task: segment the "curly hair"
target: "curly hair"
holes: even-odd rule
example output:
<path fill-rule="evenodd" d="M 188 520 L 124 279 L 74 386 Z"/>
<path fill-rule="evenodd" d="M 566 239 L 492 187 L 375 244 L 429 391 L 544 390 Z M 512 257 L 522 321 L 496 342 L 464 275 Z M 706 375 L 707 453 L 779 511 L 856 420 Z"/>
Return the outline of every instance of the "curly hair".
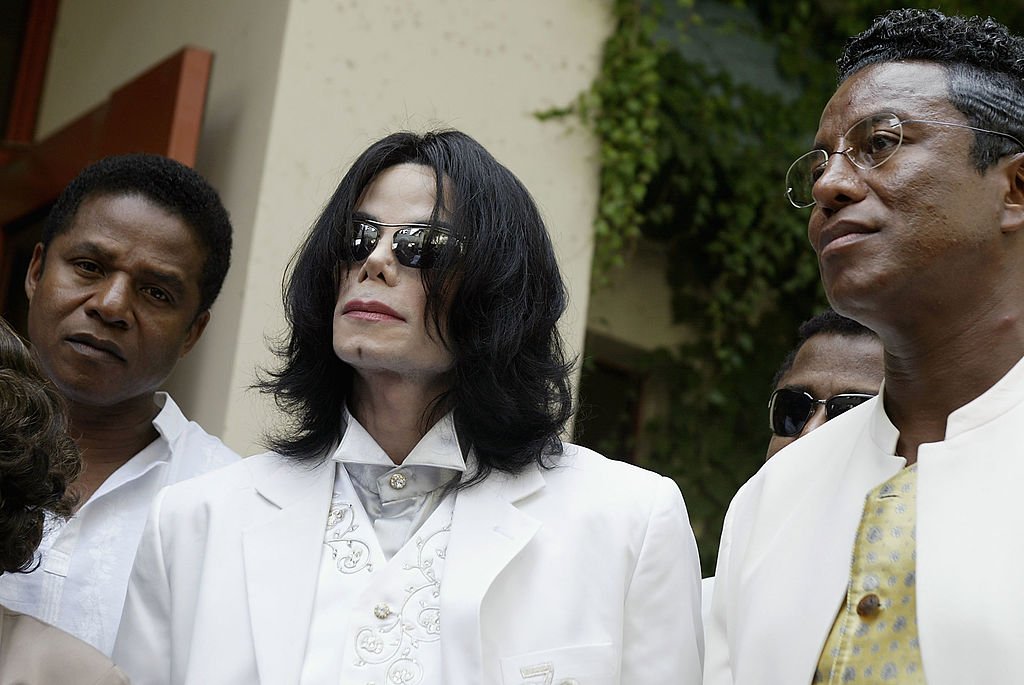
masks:
<path fill-rule="evenodd" d="M 81 471 L 81 459 L 77 446 L 68 434 L 65 405 L 61 396 L 45 377 L 24 343 L 4 320 L 0 317 L 0 574 L 32 570 L 36 550 L 42 538 L 46 513 L 68 517 L 77 501 L 68 488 Z"/>
<path fill-rule="evenodd" d="M 514 474 L 533 461 L 544 465 L 545 457 L 562 452 L 559 432 L 573 411 L 569 378 L 572 363 L 566 360 L 556 324 L 567 305 L 567 296 L 547 230 L 534 201 L 519 180 L 469 135 L 449 130 L 418 134 L 400 131 L 373 144 L 353 163 L 293 258 L 285 286 L 284 304 L 289 330 L 275 351 L 282 363 L 280 369 L 264 372 L 254 387 L 273 395 L 277 405 L 295 420 L 285 433 L 269 436 L 268 445 L 280 454 L 299 459 L 323 459 L 343 430 L 341 411 L 349 392 L 354 370 L 337 358 L 332 344 L 333 316 L 342 271 L 353 262 L 346 239 L 353 212 L 364 189 L 385 169 L 405 163 L 425 165 L 434 170 L 436 199 L 434 221 L 443 207 L 450 230 L 465 243 L 464 251 L 443 254 L 433 268 L 421 271 L 428 319 L 455 359 L 450 390 L 434 402 L 423 418 L 425 426 L 452 409 L 459 437 L 475 450 L 478 466 L 471 483 L 496 470 Z"/>
<path fill-rule="evenodd" d="M 878 63 L 916 60 L 934 63 L 944 68 L 947 73 L 949 100 L 964 115 L 971 126 L 1010 134 L 1024 141 L 1024 39 L 1011 33 L 1006 27 L 991 18 L 948 16 L 937 10 L 898 9 L 879 16 L 869 28 L 849 40 L 837 62 L 839 84 L 864 67 Z M 1004 137 L 975 132 L 972 159 L 979 172 L 983 172 L 1003 157 L 1021 151 L 1019 145 Z"/>
<path fill-rule="evenodd" d="M 151 154 L 130 154 L 107 157 L 85 168 L 62 192 L 47 217 L 42 238 L 43 247 L 48 246 L 52 239 L 70 228 L 82 202 L 92 197 L 103 195 L 119 195 L 140 196 L 183 220 L 203 247 L 206 255 L 200 278 L 200 305 L 197 314 L 209 309 L 217 298 L 230 265 L 232 242 L 232 228 L 229 216 L 214 188 L 196 171 L 170 158 Z"/>
<path fill-rule="evenodd" d="M 780 381 L 791 369 L 800 350 L 807 341 L 818 334 L 831 334 L 851 338 L 863 337 L 868 338 L 878 338 L 877 334 L 872 330 L 852 319 L 842 316 L 829 307 L 822 312 L 803 322 L 798 329 L 798 341 L 796 345 L 786 356 L 773 377 L 771 384 L 771 391 L 778 389 Z"/>

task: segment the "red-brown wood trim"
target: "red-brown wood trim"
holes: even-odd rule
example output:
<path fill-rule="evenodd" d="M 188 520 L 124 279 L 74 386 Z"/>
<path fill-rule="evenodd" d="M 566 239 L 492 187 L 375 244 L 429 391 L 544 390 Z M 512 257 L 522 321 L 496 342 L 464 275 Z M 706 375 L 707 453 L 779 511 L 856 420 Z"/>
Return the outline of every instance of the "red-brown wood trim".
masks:
<path fill-rule="evenodd" d="M 6 142 L 21 143 L 31 143 L 34 138 L 39 108 L 58 10 L 59 0 L 31 0 L 11 104 L 4 138 Z"/>
<path fill-rule="evenodd" d="M 212 59 L 211 52 L 188 46 L 111 93 L 108 101 L 91 110 L 36 144 L 6 148 L 8 159 L 0 165 L 0 225 L 4 225 L 54 201 L 64 187 L 88 164 L 110 154 L 145 152 L 170 156 L 190 166 L 194 164 Z"/>

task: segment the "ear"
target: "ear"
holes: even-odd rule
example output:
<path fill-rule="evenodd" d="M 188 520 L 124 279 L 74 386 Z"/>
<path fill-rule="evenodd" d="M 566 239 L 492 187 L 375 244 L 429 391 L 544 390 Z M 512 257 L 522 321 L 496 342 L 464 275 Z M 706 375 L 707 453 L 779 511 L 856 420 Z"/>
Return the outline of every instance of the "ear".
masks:
<path fill-rule="evenodd" d="M 1003 233 L 1010 233 L 1019 231 L 1024 228 L 1024 153 L 1013 156 L 1004 171 L 1007 183 L 1002 216 L 1001 229 Z"/>
<path fill-rule="evenodd" d="M 31 260 L 25 278 L 25 293 L 30 303 L 35 290 L 42 275 L 45 258 L 45 246 L 41 243 L 37 243 L 34 248 Z"/>
<path fill-rule="evenodd" d="M 205 310 L 198 315 L 190 326 L 185 340 L 182 349 L 180 357 L 184 357 L 192 349 L 201 336 L 210 319 L 210 310 Z"/>

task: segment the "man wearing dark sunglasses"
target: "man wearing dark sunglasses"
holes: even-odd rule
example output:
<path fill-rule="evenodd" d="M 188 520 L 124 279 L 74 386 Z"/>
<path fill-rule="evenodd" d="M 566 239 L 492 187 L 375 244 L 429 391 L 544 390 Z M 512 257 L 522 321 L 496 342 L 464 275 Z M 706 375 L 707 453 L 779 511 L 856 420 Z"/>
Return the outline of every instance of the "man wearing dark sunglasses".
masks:
<path fill-rule="evenodd" d="M 772 382 L 773 391 L 768 402 L 770 428 L 772 432 L 765 459 L 770 458 L 782 448 L 839 415 L 877 395 L 883 376 L 883 350 L 881 342 L 873 331 L 828 309 L 802 324 L 798 331 L 798 343 L 783 361 Z"/>
<path fill-rule="evenodd" d="M 877 331 L 885 349 L 885 379 L 878 398 L 869 400 L 779 452 L 735 495 L 724 524 L 705 664 L 707 685 L 826 683 L 946 684 L 1021 682 L 1018 652 L 1024 641 L 1024 593 L 1021 589 L 1024 458 L 1024 40 L 991 19 L 948 17 L 935 10 L 896 10 L 879 17 L 867 30 L 851 39 L 839 60 L 839 86 L 821 114 L 814 149 L 796 160 L 786 176 L 786 193 L 793 205 L 809 210 L 808 235 L 817 255 L 825 291 L 835 310 Z"/>
<path fill-rule="evenodd" d="M 526 683 L 700 683 L 702 645 L 697 552 L 680 493 L 673 481 L 558 440 L 571 408 L 569 370 L 556 327 L 567 299 L 549 235 L 536 207 L 523 185 L 474 140 L 456 131 L 394 134 L 370 146 L 347 173 L 296 256 L 285 294 L 289 332 L 279 352 L 281 368 L 268 372 L 262 385 L 293 420 L 271 440 L 272 451 L 186 489 L 169 489 L 154 509 L 137 560 L 115 658 L 136 683 L 404 683 L 422 685 Z"/>
<path fill-rule="evenodd" d="M 768 401 L 770 438 L 766 456 L 766 461 L 787 445 L 854 407 L 877 395 L 883 376 L 883 350 L 881 342 L 873 331 L 829 308 L 806 321 L 798 328 L 798 343 L 784 358 L 771 383 L 773 390 Z M 710 577 L 702 580 L 702 614 L 704 622 L 708 623 L 715 579 Z"/>

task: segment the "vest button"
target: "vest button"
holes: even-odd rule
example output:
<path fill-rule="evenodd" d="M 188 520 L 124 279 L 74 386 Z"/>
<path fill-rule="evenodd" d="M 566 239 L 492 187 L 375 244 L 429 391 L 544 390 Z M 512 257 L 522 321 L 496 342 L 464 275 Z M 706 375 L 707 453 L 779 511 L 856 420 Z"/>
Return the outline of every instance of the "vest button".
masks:
<path fill-rule="evenodd" d="M 389 478 L 389 485 L 396 490 L 400 490 L 404 488 L 408 482 L 406 475 L 400 472 L 395 472 Z"/>
<path fill-rule="evenodd" d="M 863 618 L 870 618 L 875 616 L 880 612 L 881 606 L 880 598 L 875 593 L 870 593 L 861 598 L 856 607 L 856 613 Z"/>
<path fill-rule="evenodd" d="M 375 606 L 373 610 L 375 617 L 382 620 L 386 619 L 390 616 L 392 612 L 390 607 L 385 603 L 380 603 Z"/>

